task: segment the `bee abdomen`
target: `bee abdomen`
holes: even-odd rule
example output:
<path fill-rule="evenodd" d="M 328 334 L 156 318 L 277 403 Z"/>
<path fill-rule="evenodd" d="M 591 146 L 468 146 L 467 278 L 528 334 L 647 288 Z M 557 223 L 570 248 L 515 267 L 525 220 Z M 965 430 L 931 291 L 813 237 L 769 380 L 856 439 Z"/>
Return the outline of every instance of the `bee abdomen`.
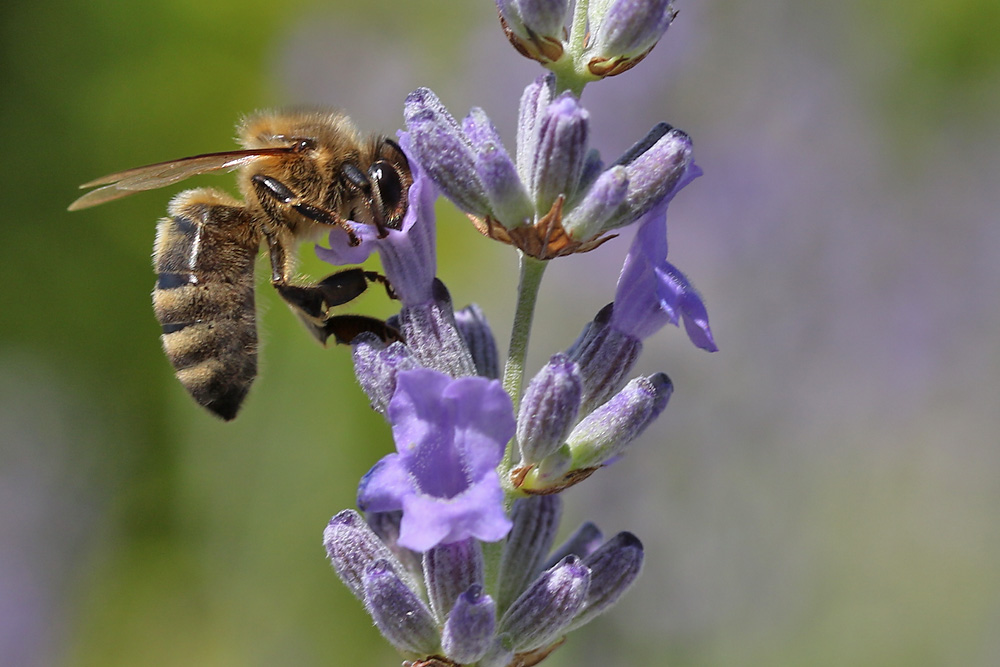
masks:
<path fill-rule="evenodd" d="M 154 250 L 154 265 L 158 275 L 153 294 L 154 311 L 162 327 L 162 340 L 165 353 L 175 369 L 177 377 L 197 402 L 228 421 L 235 416 L 256 375 L 258 342 L 256 332 L 253 270 L 258 244 L 247 209 L 228 196 L 213 190 L 202 189 L 183 192 L 170 203 L 169 216 L 159 222 Z"/>

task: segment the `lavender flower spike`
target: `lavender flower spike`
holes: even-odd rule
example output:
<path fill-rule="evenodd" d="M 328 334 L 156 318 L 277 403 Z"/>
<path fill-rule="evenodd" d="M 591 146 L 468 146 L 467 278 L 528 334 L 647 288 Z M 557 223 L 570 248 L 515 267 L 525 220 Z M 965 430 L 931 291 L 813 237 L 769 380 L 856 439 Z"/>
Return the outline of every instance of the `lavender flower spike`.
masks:
<path fill-rule="evenodd" d="M 452 378 L 440 372 L 421 368 L 400 372 L 397 377 L 397 388 L 387 410 L 398 452 L 382 458 L 362 479 L 358 494 L 358 506 L 367 511 L 403 511 L 398 543 L 421 553 L 435 546 L 474 537 L 483 541 L 497 541 L 506 535 L 512 525 L 503 509 L 503 494 L 496 468 L 501 461 L 506 443 L 515 433 L 512 403 L 498 381 L 477 377 Z"/>

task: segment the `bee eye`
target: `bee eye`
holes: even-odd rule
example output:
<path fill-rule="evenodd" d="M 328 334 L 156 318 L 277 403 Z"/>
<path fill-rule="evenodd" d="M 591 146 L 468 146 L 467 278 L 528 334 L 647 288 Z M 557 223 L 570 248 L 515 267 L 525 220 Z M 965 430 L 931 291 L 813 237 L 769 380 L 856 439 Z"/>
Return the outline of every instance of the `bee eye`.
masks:
<path fill-rule="evenodd" d="M 382 202 L 387 210 L 394 210 L 399 208 L 403 194 L 403 185 L 398 172 L 393 166 L 382 160 L 378 160 L 369 171 L 369 175 L 374 187 L 378 190 Z"/>

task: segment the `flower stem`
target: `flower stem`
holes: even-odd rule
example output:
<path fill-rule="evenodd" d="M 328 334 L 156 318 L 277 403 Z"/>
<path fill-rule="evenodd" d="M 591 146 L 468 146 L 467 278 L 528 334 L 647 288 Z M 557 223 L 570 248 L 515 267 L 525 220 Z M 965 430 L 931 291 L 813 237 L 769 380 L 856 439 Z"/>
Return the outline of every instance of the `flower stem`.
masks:
<path fill-rule="evenodd" d="M 522 390 L 524 372 L 531 327 L 540 283 L 547 263 L 520 252 L 520 275 L 517 302 L 511 334 L 507 360 L 503 376 L 503 387 L 511 397 L 516 415 L 518 409 Z"/>
<path fill-rule="evenodd" d="M 531 327 L 540 284 L 547 262 L 532 257 L 519 252 L 520 272 L 517 302 L 508 350 L 508 356 L 503 375 L 503 388 L 511 398 L 515 416 L 517 416 L 523 387 L 525 366 Z M 499 470 L 503 484 L 507 487 L 509 480 L 509 473 L 514 464 L 516 439 L 512 439 L 507 447 Z M 508 503 L 512 500 L 508 488 Z"/>

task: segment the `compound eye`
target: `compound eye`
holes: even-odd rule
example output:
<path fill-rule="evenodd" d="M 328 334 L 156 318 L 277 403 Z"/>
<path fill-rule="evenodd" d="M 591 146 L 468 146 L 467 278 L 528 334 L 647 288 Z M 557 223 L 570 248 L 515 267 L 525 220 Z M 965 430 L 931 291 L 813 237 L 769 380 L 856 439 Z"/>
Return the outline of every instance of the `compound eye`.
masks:
<path fill-rule="evenodd" d="M 405 209 L 403 185 L 399 173 L 394 166 L 382 159 L 374 163 L 369 171 L 370 180 L 379 193 L 382 204 L 389 216 L 390 221 L 396 221 L 401 211 Z"/>

